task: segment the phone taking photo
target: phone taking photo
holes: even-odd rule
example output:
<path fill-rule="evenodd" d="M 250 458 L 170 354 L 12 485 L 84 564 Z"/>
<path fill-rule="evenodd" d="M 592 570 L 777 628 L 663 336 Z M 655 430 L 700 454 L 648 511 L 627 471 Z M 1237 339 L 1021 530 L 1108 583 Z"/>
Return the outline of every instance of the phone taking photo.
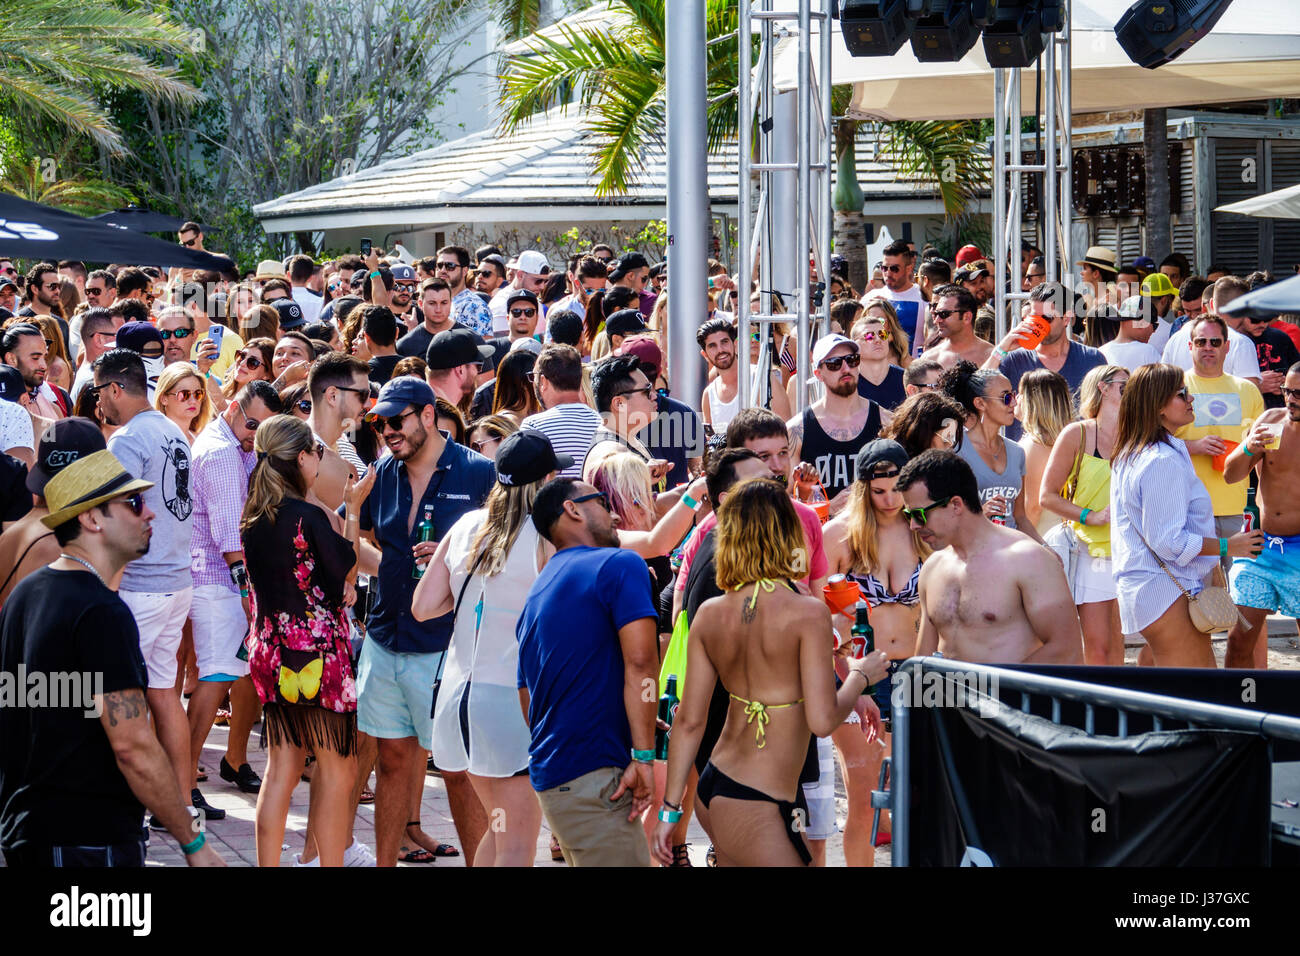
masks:
<path fill-rule="evenodd" d="M 362 238 L 360 241 L 360 255 L 367 258 L 372 252 L 372 240 L 369 238 Z"/>

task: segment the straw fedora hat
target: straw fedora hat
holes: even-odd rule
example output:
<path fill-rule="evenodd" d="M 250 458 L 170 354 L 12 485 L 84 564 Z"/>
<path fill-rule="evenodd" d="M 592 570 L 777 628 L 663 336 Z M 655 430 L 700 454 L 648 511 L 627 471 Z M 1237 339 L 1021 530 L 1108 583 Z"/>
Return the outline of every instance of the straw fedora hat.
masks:
<path fill-rule="evenodd" d="M 1116 253 L 1108 248 L 1097 246 L 1088 247 L 1083 259 L 1079 260 L 1076 265 L 1090 265 L 1102 272 L 1109 273 L 1112 278 L 1118 274 L 1118 263 Z"/>
<path fill-rule="evenodd" d="M 40 520 L 44 525 L 52 529 L 97 505 L 110 499 L 153 487 L 153 483 L 133 478 L 111 451 L 105 449 L 85 457 L 69 465 L 51 479 L 45 486 L 45 497 L 51 512 Z"/>
<path fill-rule="evenodd" d="M 274 260 L 264 260 L 259 262 L 257 268 L 254 278 L 257 281 L 269 280 L 275 278 L 286 279 L 287 275 L 284 266 L 281 262 Z"/>

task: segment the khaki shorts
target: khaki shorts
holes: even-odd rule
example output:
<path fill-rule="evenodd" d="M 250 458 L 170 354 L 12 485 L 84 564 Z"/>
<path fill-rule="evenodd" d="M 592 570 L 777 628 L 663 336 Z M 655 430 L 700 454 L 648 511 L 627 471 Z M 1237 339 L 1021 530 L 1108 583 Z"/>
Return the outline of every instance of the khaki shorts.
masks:
<path fill-rule="evenodd" d="M 608 767 L 596 770 L 537 794 L 544 815 L 563 852 L 566 862 L 573 867 L 616 867 L 649 866 L 650 860 L 644 829 L 638 820 L 627 820 L 634 800 L 630 791 L 611 803 L 610 796 L 617 788 L 623 772 L 621 768 Z"/>

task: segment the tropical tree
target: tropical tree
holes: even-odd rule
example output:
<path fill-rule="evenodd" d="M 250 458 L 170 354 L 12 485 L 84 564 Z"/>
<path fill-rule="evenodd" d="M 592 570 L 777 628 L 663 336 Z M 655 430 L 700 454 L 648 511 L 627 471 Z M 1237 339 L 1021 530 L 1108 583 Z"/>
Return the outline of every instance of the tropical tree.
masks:
<path fill-rule="evenodd" d="M 34 202 L 63 209 L 74 214 L 89 216 L 128 204 L 133 198 L 129 190 L 103 180 L 76 175 L 58 174 L 62 158 L 39 157 L 20 161 L 9 161 L 0 180 L 0 191 Z"/>
<path fill-rule="evenodd" d="M 178 102 L 195 100 L 199 94 L 170 67 L 151 62 L 146 56 L 176 54 L 192 50 L 196 35 L 166 13 L 148 9 L 137 0 L 0 0 L 0 113 L 14 116 L 24 123 L 51 122 L 69 132 L 86 136 L 107 152 L 122 152 L 124 141 L 103 100 L 106 89 L 133 89 L 151 98 Z"/>

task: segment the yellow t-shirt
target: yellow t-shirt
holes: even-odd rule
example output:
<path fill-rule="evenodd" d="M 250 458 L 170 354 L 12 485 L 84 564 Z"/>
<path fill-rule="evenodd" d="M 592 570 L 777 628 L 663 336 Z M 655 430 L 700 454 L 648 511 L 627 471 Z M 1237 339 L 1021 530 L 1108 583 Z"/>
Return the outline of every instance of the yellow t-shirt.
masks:
<path fill-rule="evenodd" d="M 1185 382 L 1194 399 L 1195 422 L 1176 431 L 1176 437 L 1188 441 L 1214 436 L 1240 443 L 1256 419 L 1263 413 L 1265 406 L 1258 388 L 1247 380 L 1226 374 L 1216 378 L 1204 378 L 1189 370 L 1185 374 Z M 1214 470 L 1212 456 L 1191 454 L 1195 471 L 1210 495 L 1213 511 L 1216 517 L 1242 513 L 1246 504 L 1247 480 L 1229 484 L 1224 480 L 1223 472 Z"/>
<path fill-rule="evenodd" d="M 212 375 L 223 380 L 230 367 L 235 363 L 235 354 L 244 347 L 244 341 L 237 333 L 223 326 L 221 349 L 218 357 L 214 362 L 210 370 Z M 191 351 L 191 359 L 195 358 L 200 344 L 207 334 L 198 337 Z"/>

